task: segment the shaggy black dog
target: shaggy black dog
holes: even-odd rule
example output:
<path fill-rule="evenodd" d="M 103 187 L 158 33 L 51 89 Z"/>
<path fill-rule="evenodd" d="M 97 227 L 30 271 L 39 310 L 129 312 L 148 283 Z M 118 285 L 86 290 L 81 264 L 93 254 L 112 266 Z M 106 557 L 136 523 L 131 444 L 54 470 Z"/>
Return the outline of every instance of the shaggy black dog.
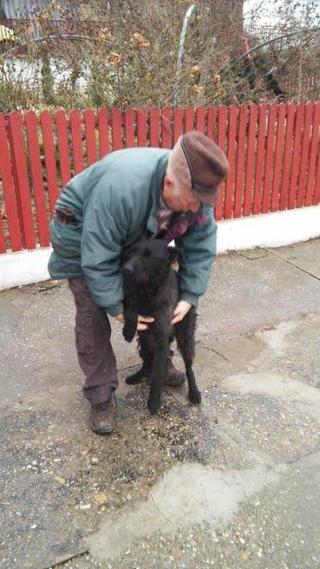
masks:
<path fill-rule="evenodd" d="M 138 315 L 154 317 L 154 322 L 150 324 L 146 331 L 138 332 L 139 351 L 143 364 L 140 370 L 126 379 L 127 384 L 135 384 L 140 382 L 146 377 L 150 377 L 151 383 L 148 405 L 149 413 L 156 414 L 160 408 L 162 387 L 167 374 L 168 368 L 169 344 L 176 337 L 178 347 L 184 361 L 189 388 L 188 398 L 193 403 L 198 405 L 201 401 L 201 395 L 196 383 L 192 365 L 194 358 L 195 342 L 196 313 L 193 306 L 182 321 L 172 326 L 171 320 L 179 298 L 179 291 L 177 275 L 171 266 L 174 261 L 182 262 L 181 254 L 176 247 L 168 247 L 166 243 L 158 239 L 140 241 L 130 250 L 122 267 L 124 282 L 125 300 L 123 336 L 130 343 L 133 339 L 136 332 Z"/>

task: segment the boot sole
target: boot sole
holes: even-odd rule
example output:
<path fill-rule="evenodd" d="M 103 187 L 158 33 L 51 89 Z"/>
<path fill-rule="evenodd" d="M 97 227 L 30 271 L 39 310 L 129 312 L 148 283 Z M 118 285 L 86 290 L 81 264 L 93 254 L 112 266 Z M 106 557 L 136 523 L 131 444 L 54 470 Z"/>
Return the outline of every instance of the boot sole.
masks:
<path fill-rule="evenodd" d="M 90 426 L 92 430 L 95 434 L 102 435 L 107 435 L 112 433 L 113 432 L 113 428 L 111 427 L 106 427 L 98 429 L 94 428 L 93 424 L 91 423 L 90 422 Z"/>

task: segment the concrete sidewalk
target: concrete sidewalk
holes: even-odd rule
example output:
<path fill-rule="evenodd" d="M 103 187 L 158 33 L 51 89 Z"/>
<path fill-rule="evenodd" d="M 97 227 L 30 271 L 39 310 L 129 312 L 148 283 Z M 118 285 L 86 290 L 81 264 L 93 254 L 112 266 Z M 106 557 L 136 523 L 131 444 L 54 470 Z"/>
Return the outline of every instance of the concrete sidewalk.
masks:
<path fill-rule="evenodd" d="M 152 568 L 225 569 L 311 569 L 320 568 L 320 345 L 320 240 L 316 240 L 286 248 L 250 251 L 218 257 L 210 289 L 200 305 L 195 369 L 204 398 L 200 409 L 188 406 L 185 387 L 165 392 L 161 415 L 151 418 L 146 411 L 147 386 L 126 387 L 123 378 L 138 362 L 135 346 L 123 343 L 120 326 L 114 325 L 114 343 L 120 372 L 119 411 L 115 433 L 107 438 L 96 437 L 88 428 L 86 403 L 81 395 L 81 375 L 74 351 L 72 298 L 64 283 L 49 289 L 43 283 L 0 293 L 1 326 L 0 331 L 1 356 L 0 364 L 1 408 L 0 431 L 0 567 L 11 569 L 79 568 L 146 569 Z"/>

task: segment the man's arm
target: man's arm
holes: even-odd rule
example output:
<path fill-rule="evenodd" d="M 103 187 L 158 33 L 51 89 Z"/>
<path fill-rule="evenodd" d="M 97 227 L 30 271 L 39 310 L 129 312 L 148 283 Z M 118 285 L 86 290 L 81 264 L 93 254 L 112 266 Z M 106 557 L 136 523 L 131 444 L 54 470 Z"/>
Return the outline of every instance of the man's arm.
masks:
<path fill-rule="evenodd" d="M 195 224 L 188 230 L 186 234 L 176 239 L 176 244 L 182 251 L 185 257 L 185 262 L 179 273 L 180 301 L 185 301 L 197 307 L 198 298 L 206 291 L 211 272 L 212 264 L 216 254 L 217 225 L 214 219 L 212 208 L 206 205 L 202 210 L 208 215 L 208 220 L 201 224 Z"/>
<path fill-rule="evenodd" d="M 120 270 L 120 258 L 125 232 L 121 225 L 121 219 L 117 219 L 117 211 L 110 211 L 106 203 L 101 203 L 98 199 L 96 202 L 92 199 L 86 211 L 82 235 L 81 247 L 82 269 L 94 301 L 97 305 L 106 309 L 111 316 L 115 316 L 123 312 L 123 282 Z"/>

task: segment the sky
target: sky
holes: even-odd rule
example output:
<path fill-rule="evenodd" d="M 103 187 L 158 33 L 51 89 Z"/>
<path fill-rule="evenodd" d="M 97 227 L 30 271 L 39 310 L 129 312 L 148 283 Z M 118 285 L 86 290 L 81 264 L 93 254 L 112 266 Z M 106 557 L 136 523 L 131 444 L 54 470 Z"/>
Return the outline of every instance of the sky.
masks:
<path fill-rule="evenodd" d="M 283 7 L 287 2 L 288 5 L 288 0 L 245 0 L 244 7 L 245 22 L 249 25 L 252 14 L 254 14 L 254 20 L 257 25 L 273 25 L 279 23 L 279 17 L 277 14 L 279 7 Z M 296 15 L 301 16 L 307 5 L 313 4 L 317 5 L 317 12 L 320 17 L 320 0 L 300 0 L 301 7 L 296 9 Z M 294 4 L 294 0 L 290 0 L 290 4 Z"/>

